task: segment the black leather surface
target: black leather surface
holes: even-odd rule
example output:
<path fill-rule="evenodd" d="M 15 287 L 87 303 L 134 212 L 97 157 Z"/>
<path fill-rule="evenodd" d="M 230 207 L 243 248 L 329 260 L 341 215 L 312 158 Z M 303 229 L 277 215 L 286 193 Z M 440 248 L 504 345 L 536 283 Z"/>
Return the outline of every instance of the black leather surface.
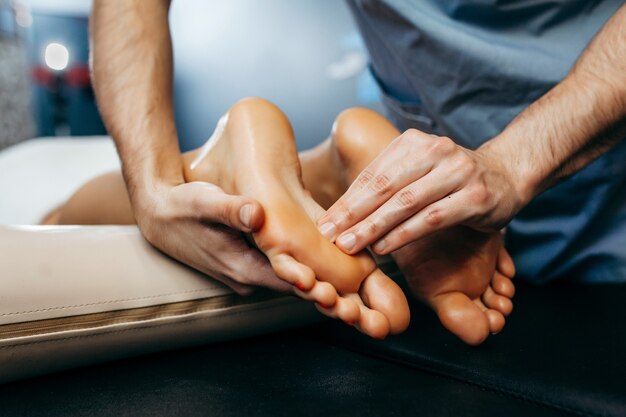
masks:
<path fill-rule="evenodd" d="M 583 415 L 604 416 L 626 416 L 626 286 L 557 286 L 537 288 L 519 284 L 515 311 L 504 332 L 476 348 L 467 347 L 443 330 L 432 313 L 421 306 L 413 306 L 413 321 L 408 333 L 381 342 L 367 339 L 342 324 L 329 323 L 295 331 L 235 342 L 143 357 L 0 386 L 0 416 L 231 416 L 264 415 L 359 416 L 528 416 L 539 417 Z"/>
<path fill-rule="evenodd" d="M 0 416 L 302 416 L 501 416 L 524 416 L 547 417 L 568 415 L 550 408 L 502 395 L 457 381 L 348 351 L 322 342 L 315 327 L 298 331 L 237 342 L 151 356 L 0 386 Z"/>
<path fill-rule="evenodd" d="M 511 396 L 580 415 L 603 416 L 626 416 L 626 285 L 577 286 L 560 284 L 540 288 L 517 282 L 518 291 L 514 301 L 515 309 L 504 331 L 477 348 L 468 347 L 443 330 L 432 312 L 420 305 L 412 305 L 412 324 L 405 334 L 382 341 L 370 340 L 337 324 L 329 325 L 327 340 L 351 349 L 469 383 Z"/>

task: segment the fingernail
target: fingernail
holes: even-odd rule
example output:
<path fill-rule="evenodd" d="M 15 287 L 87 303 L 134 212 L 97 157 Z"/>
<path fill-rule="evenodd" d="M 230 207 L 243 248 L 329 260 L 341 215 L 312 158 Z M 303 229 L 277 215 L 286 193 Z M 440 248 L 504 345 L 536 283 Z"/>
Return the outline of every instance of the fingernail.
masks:
<path fill-rule="evenodd" d="M 302 283 L 298 282 L 297 281 L 295 285 L 299 290 L 304 291 L 305 291 L 305 288 Z"/>
<path fill-rule="evenodd" d="M 383 251 L 385 249 L 386 245 L 385 241 L 384 240 L 380 240 L 372 246 L 373 250 L 378 253 Z"/>
<path fill-rule="evenodd" d="M 249 228 L 252 226 L 250 225 L 252 212 L 253 209 L 252 204 L 245 204 L 240 210 L 240 220 L 244 226 Z"/>
<path fill-rule="evenodd" d="M 321 307 L 326 309 L 329 307 L 325 304 L 321 303 L 318 302 L 317 304 Z"/>
<path fill-rule="evenodd" d="M 354 234 L 350 233 L 340 236 L 337 242 L 338 245 L 345 250 L 349 251 L 353 249 L 356 243 L 356 238 Z"/>
<path fill-rule="evenodd" d="M 323 223 L 319 228 L 320 233 L 326 238 L 328 239 L 332 239 L 333 235 L 335 234 L 336 228 L 334 224 L 332 223 Z"/>
<path fill-rule="evenodd" d="M 353 326 L 353 322 L 345 321 L 346 320 L 342 321 L 347 325 L 349 326 Z"/>

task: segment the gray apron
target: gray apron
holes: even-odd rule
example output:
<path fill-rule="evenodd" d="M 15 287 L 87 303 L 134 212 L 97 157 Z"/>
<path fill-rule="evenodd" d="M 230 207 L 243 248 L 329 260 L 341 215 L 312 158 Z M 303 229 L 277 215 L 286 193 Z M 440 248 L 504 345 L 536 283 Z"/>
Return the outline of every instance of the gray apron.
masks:
<path fill-rule="evenodd" d="M 371 70 L 381 89 L 388 116 L 401 131 L 411 127 L 450 137 L 463 146 L 474 149 L 503 130 L 517 114 L 544 94 L 564 77 L 585 47 L 611 16 L 624 2 L 620 0 L 591 1 L 541 0 L 498 1 L 490 0 L 347 0 L 371 56 Z M 509 225 L 506 244 L 515 261 L 519 276 L 538 282 L 546 282 L 559 278 L 572 279 L 587 282 L 626 282 L 626 141 L 622 141 L 610 151 L 573 176 L 534 199 Z"/>

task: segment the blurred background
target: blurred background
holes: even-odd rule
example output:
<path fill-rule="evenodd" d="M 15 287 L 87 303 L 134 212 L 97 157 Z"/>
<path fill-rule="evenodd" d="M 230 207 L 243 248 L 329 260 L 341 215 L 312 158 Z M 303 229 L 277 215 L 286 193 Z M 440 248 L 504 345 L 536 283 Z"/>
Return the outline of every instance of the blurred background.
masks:
<path fill-rule="evenodd" d="M 311 147 L 327 136 L 334 118 L 342 109 L 357 105 L 379 108 L 378 91 L 367 70 L 367 60 L 364 49 L 345 4 L 335 0 L 268 0 L 261 2 L 250 0 L 187 0 L 173 1 L 170 17 L 175 55 L 175 110 L 182 151 L 199 146 L 209 137 L 219 117 L 239 98 L 252 95 L 266 98 L 278 104 L 292 121 L 300 149 Z M 91 6 L 90 0 L 0 0 L 0 149 L 30 138 L 105 135 L 106 131 L 99 116 L 89 78 L 88 18 Z"/>

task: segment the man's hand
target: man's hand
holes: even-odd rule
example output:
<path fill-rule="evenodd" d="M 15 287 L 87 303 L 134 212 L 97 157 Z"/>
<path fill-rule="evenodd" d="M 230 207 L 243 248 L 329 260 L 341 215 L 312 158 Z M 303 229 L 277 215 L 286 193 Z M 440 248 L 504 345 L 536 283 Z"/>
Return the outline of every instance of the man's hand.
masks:
<path fill-rule="evenodd" d="M 152 245 L 180 261 L 224 283 L 240 294 L 250 293 L 254 286 L 261 286 L 284 292 L 291 292 L 291 285 L 276 277 L 266 257 L 246 240 L 244 234 L 258 230 L 262 226 L 264 219 L 263 210 L 259 203 L 246 197 L 228 195 L 215 185 L 201 182 L 193 182 L 174 186 L 162 185 L 153 190 L 149 197 L 135 197 L 135 215 L 143 234 Z"/>
<path fill-rule="evenodd" d="M 414 130 L 407 131 L 392 143 L 357 179 L 345 195 L 336 202 L 319 222 L 321 232 L 348 253 L 355 253 L 371 243 L 376 253 L 385 254 L 437 230 L 458 224 L 462 224 L 481 231 L 495 230 L 504 225 L 536 195 L 583 168 L 626 136 L 626 5 L 620 8 L 587 47 L 565 79 L 520 114 L 496 137 L 488 141 L 476 151 L 464 149 L 446 138 L 433 137 Z"/>
<path fill-rule="evenodd" d="M 472 151 L 458 145 L 448 138 L 430 135 L 411 128 L 393 141 L 357 178 L 348 190 L 327 212 L 318 223 L 323 234 L 330 239 L 336 239 L 336 244 L 347 253 L 355 253 L 374 242 L 373 249 L 377 254 L 387 254 L 411 242 L 436 231 L 458 224 L 463 224 L 480 231 L 497 231 L 507 223 L 523 205 L 524 198 L 515 181 L 498 157 L 482 150 Z"/>

